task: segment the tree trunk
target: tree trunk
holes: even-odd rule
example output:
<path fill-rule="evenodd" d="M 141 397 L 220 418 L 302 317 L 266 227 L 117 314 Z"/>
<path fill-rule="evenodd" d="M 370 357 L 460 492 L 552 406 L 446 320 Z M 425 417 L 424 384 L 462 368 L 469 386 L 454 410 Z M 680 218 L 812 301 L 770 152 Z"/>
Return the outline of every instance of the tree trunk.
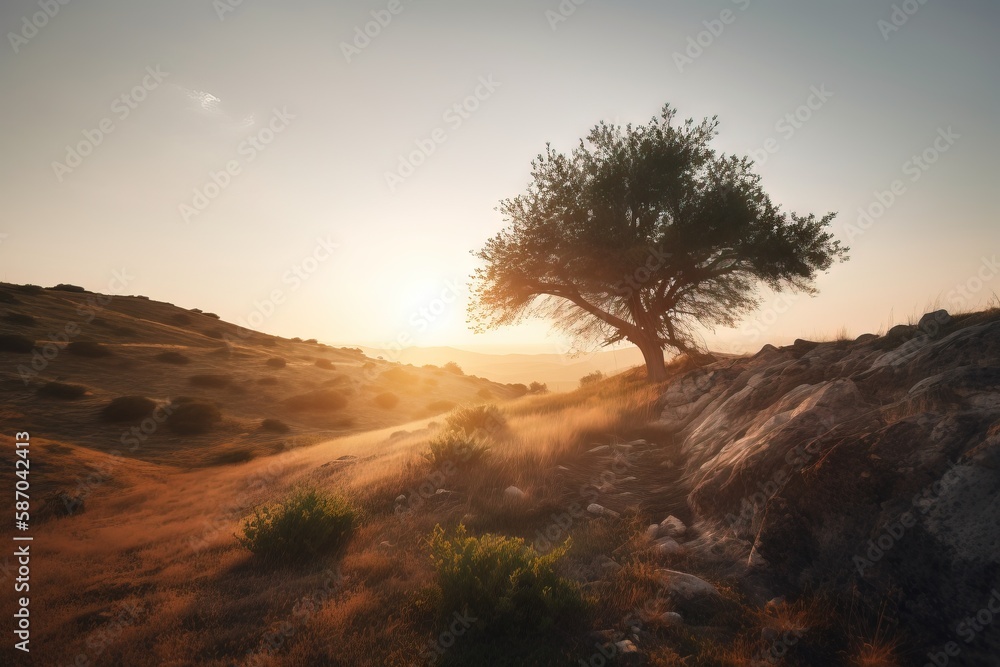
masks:
<path fill-rule="evenodd" d="M 648 382 L 657 383 L 663 382 L 667 379 L 667 375 L 665 365 L 664 351 L 657 341 L 644 341 L 636 343 L 643 355 L 646 366 Z"/>

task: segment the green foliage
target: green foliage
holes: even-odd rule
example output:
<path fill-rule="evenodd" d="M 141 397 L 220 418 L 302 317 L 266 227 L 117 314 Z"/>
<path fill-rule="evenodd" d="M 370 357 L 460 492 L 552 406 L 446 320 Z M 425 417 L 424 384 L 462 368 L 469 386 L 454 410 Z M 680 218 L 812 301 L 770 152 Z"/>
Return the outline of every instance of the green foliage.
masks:
<path fill-rule="evenodd" d="M 102 419 L 113 422 L 119 422 L 138 421 L 150 416 L 157 407 L 157 403 L 151 399 L 141 396 L 124 396 L 113 399 L 101 412 Z"/>
<path fill-rule="evenodd" d="M 346 544 L 357 523 L 357 512 L 344 498 L 328 494 L 315 489 L 299 489 L 282 502 L 256 508 L 251 515 L 244 519 L 240 543 L 257 557 L 271 562 L 302 562 L 327 554 L 334 553 Z"/>
<path fill-rule="evenodd" d="M 183 435 L 198 435 L 206 433 L 222 419 L 221 413 L 215 405 L 194 400 L 177 404 L 176 399 L 167 418 L 167 425 L 173 432 Z"/>
<path fill-rule="evenodd" d="M 424 455 L 431 463 L 437 466 L 447 463 L 455 464 L 464 463 L 473 463 L 483 458 L 488 453 L 489 448 L 479 437 L 462 432 L 450 430 L 429 441 L 429 453 Z"/>
<path fill-rule="evenodd" d="M 574 583 L 558 575 L 555 566 L 572 545 L 570 541 L 544 555 L 538 553 L 522 539 L 492 534 L 474 537 L 468 535 L 464 526 L 459 525 L 452 537 L 448 537 L 440 525 L 434 530 L 428 542 L 441 593 L 439 610 L 443 618 L 457 611 L 478 618 L 472 633 L 477 630 L 490 639 L 520 639 L 528 637 L 545 637 L 553 632 L 570 627 L 582 618 L 584 607 L 582 596 Z"/>

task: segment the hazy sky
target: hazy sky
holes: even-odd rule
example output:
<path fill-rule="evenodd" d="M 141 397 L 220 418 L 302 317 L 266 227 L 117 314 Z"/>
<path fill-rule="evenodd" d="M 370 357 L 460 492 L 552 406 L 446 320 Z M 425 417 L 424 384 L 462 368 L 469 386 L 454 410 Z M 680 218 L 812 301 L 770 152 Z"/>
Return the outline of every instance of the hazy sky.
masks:
<path fill-rule="evenodd" d="M 384 347 L 402 336 L 418 345 L 537 344 L 561 350 L 543 323 L 476 338 L 465 327 L 465 289 L 475 250 L 503 225 L 495 205 L 525 189 L 531 160 L 549 142 L 566 151 L 597 121 L 646 122 L 668 101 L 685 117 L 720 116 L 720 151 L 757 154 L 766 189 L 789 211 L 840 212 L 836 233 L 852 246 L 851 259 L 820 279 L 820 296 L 769 302 L 753 322 L 709 340 L 715 347 L 758 347 L 769 339 L 876 330 L 893 314 L 897 323 L 935 301 L 954 311 L 1000 294 L 997 204 L 1000 98 L 1000 7 L 994 0 L 898 1 L 881 0 L 738 0 L 475 2 L 416 0 L 357 2 L 237 0 L 61 0 L 6 0 L 0 9 L 3 121 L 0 137 L 0 280 L 48 285 L 66 281 L 104 292 L 123 269 L 130 282 L 123 291 L 203 309 L 283 335 Z M 424 146 L 411 173 L 400 163 Z M 862 206 L 874 214 L 858 224 Z"/>

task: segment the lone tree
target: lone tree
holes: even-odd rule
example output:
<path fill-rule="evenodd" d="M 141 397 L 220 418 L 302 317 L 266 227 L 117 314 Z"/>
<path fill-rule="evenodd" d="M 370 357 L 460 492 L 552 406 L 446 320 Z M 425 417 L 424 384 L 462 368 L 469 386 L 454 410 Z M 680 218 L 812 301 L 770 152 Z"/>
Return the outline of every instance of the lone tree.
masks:
<path fill-rule="evenodd" d="M 477 332 L 518 323 L 529 317 L 551 318 L 556 328 L 589 345 L 630 341 L 643 352 L 650 382 L 666 379 L 664 351 L 667 347 L 700 359 L 706 356 L 696 340 L 695 327 L 732 326 L 760 304 L 759 289 L 763 284 L 776 291 L 788 289 L 813 293 L 816 274 L 847 258 L 847 250 L 827 231 L 836 214 L 802 216 L 781 211 L 764 191 L 748 157 L 720 155 L 709 146 L 718 129 L 717 118 L 675 124 L 676 111 L 668 105 L 648 125 L 620 127 L 599 123 L 569 156 L 549 146 L 532 164 L 532 181 L 525 194 L 499 204 L 508 225 L 474 254 L 484 263 L 473 273 L 469 320 Z"/>

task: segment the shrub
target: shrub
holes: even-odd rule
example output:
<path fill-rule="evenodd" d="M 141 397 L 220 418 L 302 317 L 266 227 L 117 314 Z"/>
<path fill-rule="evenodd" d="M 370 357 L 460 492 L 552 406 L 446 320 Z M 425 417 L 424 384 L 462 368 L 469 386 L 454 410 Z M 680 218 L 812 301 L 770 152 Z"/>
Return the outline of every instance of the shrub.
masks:
<path fill-rule="evenodd" d="M 277 343 L 273 338 L 264 338 L 259 341 L 260 345 L 264 347 L 275 347 Z"/>
<path fill-rule="evenodd" d="M 537 382 L 532 382 L 528 388 L 528 393 L 533 394 L 543 394 L 548 393 L 548 389 L 546 384 Z"/>
<path fill-rule="evenodd" d="M 178 324 L 183 325 L 188 325 L 193 322 L 192 318 L 186 313 L 175 313 L 171 318 L 172 321 Z"/>
<path fill-rule="evenodd" d="M 88 389 L 84 386 L 52 381 L 45 384 L 38 391 L 39 395 L 52 398 L 71 400 L 80 398 L 86 395 Z"/>
<path fill-rule="evenodd" d="M 172 405 L 172 409 L 166 421 L 169 428 L 174 432 L 181 435 L 197 435 L 206 433 L 222 419 L 221 413 L 217 407 L 209 403 L 195 400 L 190 400 L 180 403 L 175 400 Z"/>
<path fill-rule="evenodd" d="M 285 403 L 289 409 L 303 411 L 315 411 L 338 410 L 344 408 L 348 404 L 348 400 L 341 392 L 331 389 L 324 389 L 305 393 L 286 399 Z"/>
<path fill-rule="evenodd" d="M 509 384 L 508 386 L 514 393 L 515 397 L 520 397 L 525 395 L 529 393 L 529 388 L 525 385 L 521 383 L 516 383 L 514 384 Z"/>
<path fill-rule="evenodd" d="M 203 331 L 203 335 L 215 339 L 222 339 L 223 335 L 222 331 L 218 329 L 213 329 L 209 330 Z"/>
<path fill-rule="evenodd" d="M 399 402 L 399 397 L 391 392 L 387 392 L 376 395 L 373 400 L 377 406 L 386 409 L 393 409 Z"/>
<path fill-rule="evenodd" d="M 505 417 L 495 404 L 487 404 L 458 409 L 446 418 L 446 428 L 453 431 L 471 434 L 494 434 L 506 428 L 507 422 Z"/>
<path fill-rule="evenodd" d="M 570 548 L 570 540 L 544 555 L 538 553 L 522 539 L 492 534 L 476 537 L 468 536 L 464 525 L 459 525 L 453 537 L 448 537 L 439 524 L 431 534 L 429 545 L 440 591 L 439 610 L 443 620 L 458 610 L 479 620 L 470 630 L 472 641 L 520 640 L 526 637 L 551 639 L 551 633 L 568 629 L 582 619 L 585 608 L 579 589 L 574 583 L 558 575 L 554 566 Z"/>
<path fill-rule="evenodd" d="M 48 289 L 55 291 L 61 291 L 75 293 L 83 293 L 87 291 L 82 287 L 70 284 L 58 284 L 55 286 Z"/>
<path fill-rule="evenodd" d="M 197 387 L 219 389 L 228 387 L 232 381 L 232 376 L 227 375 L 209 374 L 191 376 L 188 380 L 190 384 Z"/>
<path fill-rule="evenodd" d="M 103 358 L 112 356 L 112 351 L 100 343 L 91 341 L 75 341 L 69 343 L 66 347 L 66 351 L 75 355 L 90 358 Z"/>
<path fill-rule="evenodd" d="M 31 353 L 35 347 L 35 341 L 22 335 L 10 334 L 0 334 L 0 352 Z"/>
<path fill-rule="evenodd" d="M 346 544 L 357 522 L 357 512 L 342 498 L 311 489 L 295 491 L 281 503 L 256 508 L 252 514 L 244 520 L 239 540 L 242 545 L 262 560 L 275 562 L 304 561 L 329 553 L 336 552 Z"/>
<path fill-rule="evenodd" d="M 8 312 L 3 317 L 4 320 L 13 324 L 21 326 L 33 326 L 38 322 L 35 318 L 29 315 L 15 312 Z"/>
<path fill-rule="evenodd" d="M 30 284 L 21 285 L 15 286 L 15 289 L 25 294 L 34 295 L 42 294 L 44 290 L 41 286 L 37 285 Z"/>
<path fill-rule="evenodd" d="M 159 362 L 180 365 L 185 365 L 191 362 L 190 358 L 176 351 L 165 351 L 154 356 L 154 359 Z"/>
<path fill-rule="evenodd" d="M 489 451 L 489 447 L 476 436 L 467 434 L 463 432 L 448 431 L 431 440 L 429 444 L 429 451 L 424 457 L 436 466 L 448 463 L 454 464 L 463 463 L 473 463 L 483 458 Z"/>
<path fill-rule="evenodd" d="M 256 457 L 250 449 L 237 449 L 218 454 L 212 459 L 212 463 L 216 465 L 227 465 L 247 462 Z"/>
<path fill-rule="evenodd" d="M 261 423 L 261 429 L 266 431 L 278 433 L 288 433 L 291 429 L 287 424 L 280 420 L 269 418 L 263 420 Z"/>
<path fill-rule="evenodd" d="M 580 386 L 583 387 L 597 383 L 604 379 L 606 377 L 601 371 L 597 370 L 593 372 L 580 378 Z"/>
<path fill-rule="evenodd" d="M 443 365 L 443 369 L 451 373 L 459 375 L 464 375 L 463 371 L 457 363 L 450 361 Z"/>
<path fill-rule="evenodd" d="M 336 368 L 329 359 L 320 358 L 315 360 L 315 365 L 320 368 L 326 370 L 333 370 Z"/>
<path fill-rule="evenodd" d="M 387 370 L 380 375 L 380 380 L 393 384 L 407 386 L 417 383 L 419 379 L 416 375 L 396 366 Z"/>
<path fill-rule="evenodd" d="M 220 316 L 214 313 L 206 312 L 203 313 L 203 315 L 217 320 L 221 319 Z"/>
<path fill-rule="evenodd" d="M 313 338 L 303 341 L 307 344 L 316 344 L 318 343 L 317 339 Z"/>
<path fill-rule="evenodd" d="M 299 337 L 292 337 L 294 338 L 290 339 L 292 343 L 293 342 L 299 343 L 303 342 L 301 338 Z"/>
<path fill-rule="evenodd" d="M 114 399 L 102 409 L 101 415 L 104 420 L 114 422 L 138 421 L 151 415 L 157 406 L 156 402 L 146 397 L 140 396 L 122 396 Z"/>
<path fill-rule="evenodd" d="M 287 364 L 286 359 L 276 357 L 268 359 L 265 363 L 268 367 L 278 369 L 284 368 Z"/>

